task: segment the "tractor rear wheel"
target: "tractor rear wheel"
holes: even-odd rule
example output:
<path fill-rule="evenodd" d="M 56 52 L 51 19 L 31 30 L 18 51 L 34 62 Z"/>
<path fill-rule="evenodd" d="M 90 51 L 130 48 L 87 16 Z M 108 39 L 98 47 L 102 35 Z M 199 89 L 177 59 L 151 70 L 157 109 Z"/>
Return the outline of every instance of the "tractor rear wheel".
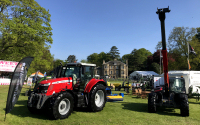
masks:
<path fill-rule="evenodd" d="M 66 92 L 65 93 L 61 93 L 56 99 L 55 102 L 50 110 L 50 113 L 52 114 L 50 114 L 53 119 L 64 119 L 66 118 L 72 113 L 74 105 L 74 100 L 71 94 Z"/>
<path fill-rule="evenodd" d="M 95 112 L 103 110 L 104 107 L 106 102 L 106 95 L 105 86 L 101 84 L 97 84 L 92 90 L 91 93 L 91 97 L 89 103 L 89 108 L 93 111 Z"/>
<path fill-rule="evenodd" d="M 155 93 L 150 93 L 148 97 L 148 111 L 151 113 L 155 113 L 156 111 L 156 98 L 157 94 Z"/>
<path fill-rule="evenodd" d="M 180 111 L 182 116 L 189 116 L 189 107 L 188 98 L 186 94 L 181 94 L 180 97 Z"/>

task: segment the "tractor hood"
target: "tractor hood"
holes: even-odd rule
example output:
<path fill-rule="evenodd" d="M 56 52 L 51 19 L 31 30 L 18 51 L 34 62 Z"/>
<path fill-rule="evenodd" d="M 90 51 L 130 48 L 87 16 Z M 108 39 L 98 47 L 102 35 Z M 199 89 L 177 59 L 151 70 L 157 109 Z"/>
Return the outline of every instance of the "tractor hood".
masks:
<path fill-rule="evenodd" d="M 70 77 L 65 77 L 61 78 L 57 78 L 46 80 L 41 81 L 40 84 L 49 84 L 50 83 L 55 84 L 68 82 L 72 82 L 72 78 Z"/>

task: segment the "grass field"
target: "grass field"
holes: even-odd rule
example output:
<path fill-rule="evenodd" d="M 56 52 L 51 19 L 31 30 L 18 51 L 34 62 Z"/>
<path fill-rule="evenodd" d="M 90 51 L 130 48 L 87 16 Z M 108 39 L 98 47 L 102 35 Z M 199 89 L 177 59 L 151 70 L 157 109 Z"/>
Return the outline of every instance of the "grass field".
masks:
<path fill-rule="evenodd" d="M 136 98 L 135 96 L 127 95 L 125 93 L 124 101 L 118 102 L 107 102 L 105 108 L 100 112 L 89 112 L 85 109 L 79 109 L 73 112 L 67 119 L 59 120 L 50 120 L 45 113 L 35 115 L 30 113 L 29 112 L 26 106 L 27 101 L 27 97 L 23 95 L 28 88 L 24 86 L 22 90 L 21 94 L 17 103 L 13 109 L 10 113 L 6 115 L 6 119 L 4 122 L 5 114 L 5 110 L 8 90 L 9 86 L 0 86 L 0 125 L 25 125 L 29 124 L 38 125 L 95 125 L 107 125 L 105 124 L 112 125 L 134 125 L 132 124 L 152 125 L 167 124 L 174 125 L 172 124 L 179 125 L 200 125 L 200 101 L 198 102 L 194 99 L 189 99 L 190 115 L 189 117 L 180 117 L 180 110 L 178 109 L 163 108 L 159 108 L 157 113 L 148 113 L 147 106 L 147 99 Z M 117 93 L 121 92 L 126 93 L 123 91 L 112 91 L 112 93 Z"/>

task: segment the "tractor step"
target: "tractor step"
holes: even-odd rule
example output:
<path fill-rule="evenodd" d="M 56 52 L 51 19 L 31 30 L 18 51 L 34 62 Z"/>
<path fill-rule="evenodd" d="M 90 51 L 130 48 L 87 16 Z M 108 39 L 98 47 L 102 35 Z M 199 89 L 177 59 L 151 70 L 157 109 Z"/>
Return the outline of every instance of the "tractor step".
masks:
<path fill-rule="evenodd" d="M 78 107 L 86 106 L 85 105 L 84 95 L 82 95 L 78 94 L 77 97 L 78 97 L 77 106 Z"/>

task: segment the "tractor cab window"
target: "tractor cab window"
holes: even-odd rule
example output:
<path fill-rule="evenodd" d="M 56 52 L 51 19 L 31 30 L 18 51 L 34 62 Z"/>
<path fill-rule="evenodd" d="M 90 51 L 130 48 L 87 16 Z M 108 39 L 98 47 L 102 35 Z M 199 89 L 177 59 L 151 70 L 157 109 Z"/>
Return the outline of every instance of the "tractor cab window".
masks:
<path fill-rule="evenodd" d="M 86 80 L 88 80 L 94 78 L 94 67 L 89 66 L 85 66 L 81 69 L 84 70 L 81 75 L 81 79 Z"/>
<path fill-rule="evenodd" d="M 75 80 L 78 78 L 80 78 L 80 72 L 79 74 L 80 68 L 81 67 L 73 66 L 66 66 L 68 67 L 63 67 L 61 74 L 61 77 L 72 77 L 74 81 Z"/>
<path fill-rule="evenodd" d="M 170 86 L 170 90 L 176 93 L 180 93 L 185 92 L 185 83 L 184 79 L 180 78 L 170 78 L 169 81 Z"/>

